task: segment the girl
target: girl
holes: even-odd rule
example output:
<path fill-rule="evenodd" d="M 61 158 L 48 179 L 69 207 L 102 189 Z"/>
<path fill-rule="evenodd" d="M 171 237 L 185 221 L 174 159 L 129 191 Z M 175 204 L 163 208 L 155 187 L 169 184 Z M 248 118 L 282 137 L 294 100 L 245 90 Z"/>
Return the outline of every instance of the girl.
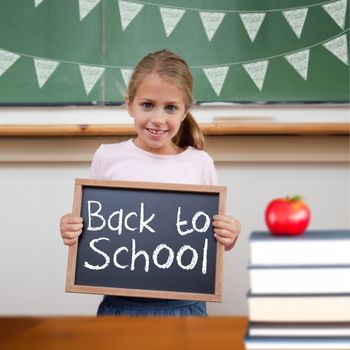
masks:
<path fill-rule="evenodd" d="M 204 150 L 204 137 L 197 123 L 189 112 L 193 102 L 192 90 L 193 82 L 190 70 L 186 62 L 175 54 L 166 50 L 162 50 L 148 55 L 141 60 L 135 68 L 129 84 L 126 99 L 126 108 L 133 119 L 137 134 L 137 138 L 115 144 L 101 145 L 94 155 L 91 167 L 92 177 L 98 179 L 182 183 L 212 185 L 216 184 L 216 172 L 211 158 Z M 98 315 L 113 315 L 192 316 L 207 315 L 205 302 L 163 300 L 119 297 L 115 296 L 104 296 L 98 310 Z M 232 217 L 225 215 L 215 215 L 213 219 L 214 230 L 217 241 L 224 245 L 226 250 L 230 250 L 234 245 L 240 230 L 240 223 Z M 67 214 L 61 218 L 60 225 L 61 235 L 65 244 L 70 245 L 76 243 L 83 227 L 82 218 Z"/>

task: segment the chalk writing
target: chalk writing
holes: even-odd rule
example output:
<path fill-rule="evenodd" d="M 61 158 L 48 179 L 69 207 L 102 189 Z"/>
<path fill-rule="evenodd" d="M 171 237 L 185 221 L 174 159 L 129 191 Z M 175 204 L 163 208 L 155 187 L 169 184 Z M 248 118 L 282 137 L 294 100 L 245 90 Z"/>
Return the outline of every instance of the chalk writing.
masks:
<path fill-rule="evenodd" d="M 124 209 L 120 209 L 116 211 L 109 215 L 107 223 L 108 223 L 108 227 L 111 231 L 115 231 L 119 234 L 122 234 L 123 230 L 123 225 L 127 230 L 134 231 L 138 228 L 136 227 L 130 227 L 129 223 L 129 219 L 134 216 L 137 218 L 138 214 L 135 212 L 131 212 L 127 214 L 124 219 Z M 99 231 L 103 229 L 106 225 L 106 220 L 103 215 L 99 214 L 102 210 L 102 204 L 98 201 L 93 201 L 89 200 L 88 203 L 88 231 Z M 140 203 L 139 224 L 139 231 L 141 234 L 145 228 L 151 232 L 156 232 L 153 228 L 148 225 L 153 219 L 156 214 L 152 214 L 147 220 L 145 220 L 144 209 L 144 203 Z M 100 226 L 92 226 L 93 217 L 99 219 L 101 223 Z M 93 205 L 97 206 L 97 210 L 96 208 L 94 212 L 92 208 Z M 113 221 L 116 221 L 117 225 L 113 226 Z"/>
<path fill-rule="evenodd" d="M 133 211 L 127 212 L 122 208 L 112 212 L 107 218 L 102 214 L 103 208 L 101 202 L 94 200 L 87 201 L 88 223 L 87 231 L 97 232 L 102 230 L 107 227 L 109 231 L 114 232 L 120 235 L 128 231 L 141 233 L 145 232 L 152 233 L 157 233 L 150 225 L 156 216 L 154 212 L 145 218 L 145 206 L 143 202 L 140 203 L 139 212 Z M 169 269 L 175 261 L 178 266 L 184 270 L 193 270 L 196 266 L 199 259 L 199 255 L 196 249 L 187 244 L 182 246 L 176 254 L 176 259 L 174 250 L 166 244 L 160 243 L 153 251 L 151 255 L 154 266 L 160 269 Z M 112 261 L 115 268 L 122 269 L 130 268 L 133 272 L 136 268 L 136 261 L 141 259 L 144 263 L 143 268 L 145 272 L 149 272 L 150 268 L 150 255 L 144 249 L 137 250 L 135 238 L 131 240 L 131 250 L 126 246 L 118 247 L 113 254 Z M 211 221 L 209 215 L 202 211 L 197 211 L 193 216 L 191 222 L 191 228 L 182 231 L 182 226 L 188 227 L 188 220 L 182 220 L 181 215 L 181 207 L 179 206 L 177 212 L 176 224 L 177 232 L 180 236 L 188 235 L 194 232 L 203 233 L 207 232 L 210 226 Z M 90 249 L 105 260 L 102 264 L 93 264 L 88 261 L 84 261 L 84 267 L 91 270 L 105 270 L 111 263 L 111 257 L 98 245 L 102 241 L 111 241 L 106 237 L 100 237 L 91 240 L 89 244 Z M 201 256 L 202 274 L 206 274 L 207 270 L 208 238 L 206 238 L 203 244 L 203 248 Z M 130 264 L 121 264 L 118 259 L 119 254 L 130 254 Z M 184 253 L 191 257 L 189 262 L 183 263 L 183 257 Z M 159 256 L 162 251 L 164 263 L 159 261 Z M 204 223 L 199 224 L 200 218 L 204 218 Z M 164 254 L 167 254 L 166 259 L 164 259 Z"/>
<path fill-rule="evenodd" d="M 135 239 L 132 239 L 132 246 L 130 254 L 130 265 L 121 265 L 118 261 L 118 255 L 123 251 L 129 254 L 129 249 L 125 246 L 120 247 L 113 253 L 113 263 L 116 268 L 124 269 L 130 266 L 130 271 L 134 271 L 136 261 L 139 257 L 143 257 L 144 265 L 144 271 L 149 273 L 150 263 L 150 255 L 144 250 L 136 250 L 136 243 Z M 189 245 L 183 245 L 176 254 L 176 262 L 179 267 L 184 270 L 193 270 L 196 266 L 198 262 L 199 256 L 198 252 L 194 248 Z M 152 254 L 152 260 L 155 266 L 161 269 L 169 269 L 173 264 L 175 255 L 174 250 L 165 244 L 159 244 L 154 250 Z M 83 262 L 85 267 L 91 270 L 102 270 L 107 268 L 111 262 L 111 258 L 102 250 L 96 247 L 97 243 L 103 240 L 108 241 L 111 240 L 105 237 L 101 237 L 97 239 L 94 239 L 89 243 L 92 250 L 104 258 L 104 263 L 101 265 L 92 265 L 87 261 Z M 208 239 L 205 239 L 203 248 L 202 261 L 202 274 L 206 274 L 207 266 L 207 253 Z M 169 253 L 165 263 L 161 264 L 158 260 L 158 256 L 162 250 L 166 250 Z M 190 263 L 186 264 L 183 263 L 182 258 L 186 251 L 190 251 L 192 255 Z"/>

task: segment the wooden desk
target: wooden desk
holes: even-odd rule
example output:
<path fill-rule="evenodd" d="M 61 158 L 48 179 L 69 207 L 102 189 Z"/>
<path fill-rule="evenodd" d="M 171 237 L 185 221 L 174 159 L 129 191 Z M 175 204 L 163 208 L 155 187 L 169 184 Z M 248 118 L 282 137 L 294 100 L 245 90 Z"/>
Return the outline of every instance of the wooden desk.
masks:
<path fill-rule="evenodd" d="M 73 349 L 78 350 L 82 349 L 87 350 L 91 349 L 106 350 L 114 349 L 167 350 L 185 350 L 189 349 L 214 350 L 223 350 L 227 349 L 244 350 L 243 338 L 246 331 L 248 320 L 243 317 L 218 317 L 196 318 L 156 318 L 90 317 L 0 317 L 0 350 L 62 350 Z"/>

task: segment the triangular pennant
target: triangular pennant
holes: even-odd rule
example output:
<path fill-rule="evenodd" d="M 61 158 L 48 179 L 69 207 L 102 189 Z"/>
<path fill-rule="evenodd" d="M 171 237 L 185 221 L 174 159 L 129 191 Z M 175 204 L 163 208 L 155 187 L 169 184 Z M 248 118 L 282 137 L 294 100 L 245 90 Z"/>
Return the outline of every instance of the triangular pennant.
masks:
<path fill-rule="evenodd" d="M 256 85 L 261 92 L 263 86 L 267 69 L 269 61 L 267 60 L 263 60 L 265 61 L 260 61 L 255 63 L 243 64 L 244 68 Z"/>
<path fill-rule="evenodd" d="M 130 80 L 133 73 L 134 69 L 128 69 L 124 68 L 126 69 L 121 69 L 121 72 L 125 85 L 128 86 Z"/>
<path fill-rule="evenodd" d="M 57 68 L 60 62 L 54 61 L 35 58 L 34 59 L 34 63 L 36 71 L 39 88 L 43 88 L 42 87 Z"/>
<path fill-rule="evenodd" d="M 15 54 L 5 50 L 0 49 L 0 76 L 14 64 L 20 57 L 20 55 Z"/>
<path fill-rule="evenodd" d="M 34 5 L 35 3 L 35 7 L 39 6 L 44 0 L 35 0 Z"/>
<path fill-rule="evenodd" d="M 344 29 L 345 23 L 345 17 L 347 5 L 347 0 L 340 0 L 322 6 L 324 9 L 329 15 L 337 24 L 337 25 L 343 29 Z"/>
<path fill-rule="evenodd" d="M 265 17 L 266 13 L 240 13 L 240 17 L 249 36 L 252 42 L 254 41 L 259 30 Z"/>
<path fill-rule="evenodd" d="M 283 14 L 288 23 L 298 38 L 300 38 L 304 25 L 306 17 L 308 12 L 308 8 L 305 8 L 301 9 L 286 11 L 282 11 Z"/>
<path fill-rule="evenodd" d="M 144 5 L 127 1 L 123 1 L 119 0 L 119 8 L 121 20 L 122 28 L 123 32 L 131 22 L 134 19 L 144 6 Z"/>
<path fill-rule="evenodd" d="M 300 75 L 304 80 L 306 80 L 308 71 L 309 55 L 310 50 L 308 49 L 302 51 L 291 54 L 284 56 L 284 57 Z"/>
<path fill-rule="evenodd" d="M 160 7 L 159 9 L 160 9 L 161 16 L 166 34 L 167 38 L 170 35 L 186 11 L 181 9 L 176 9 L 164 8 Z"/>
<path fill-rule="evenodd" d="M 209 41 L 211 41 L 212 38 L 216 32 L 223 19 L 225 15 L 225 13 L 215 12 L 199 12 L 203 25 Z"/>
<path fill-rule="evenodd" d="M 97 5 L 102 0 L 79 0 L 79 9 L 80 21 L 82 21 Z"/>
<path fill-rule="evenodd" d="M 347 37 L 344 33 L 343 35 L 332 40 L 326 43 L 322 45 L 344 63 L 347 65 L 349 64 L 348 53 Z"/>
<path fill-rule="evenodd" d="M 225 80 L 229 69 L 229 66 L 222 66 L 224 67 L 204 68 L 203 70 L 209 81 L 217 96 L 221 95 L 220 94 Z"/>
<path fill-rule="evenodd" d="M 79 67 L 83 81 L 86 94 L 87 95 L 88 95 L 99 79 L 103 73 L 105 69 L 104 67 L 100 67 L 88 66 L 80 65 Z"/>

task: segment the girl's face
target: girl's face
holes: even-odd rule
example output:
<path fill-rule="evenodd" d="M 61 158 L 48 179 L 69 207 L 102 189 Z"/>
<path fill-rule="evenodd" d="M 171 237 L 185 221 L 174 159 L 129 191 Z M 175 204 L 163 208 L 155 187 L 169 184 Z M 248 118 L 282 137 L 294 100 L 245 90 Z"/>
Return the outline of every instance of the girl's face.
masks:
<path fill-rule="evenodd" d="M 145 75 L 138 87 L 134 100 L 132 102 L 126 97 L 127 108 L 130 116 L 134 118 L 134 122 L 138 135 L 135 140 L 135 144 L 142 149 L 149 152 L 160 154 L 174 154 L 179 153 L 180 149 L 171 141 L 177 133 L 187 113 L 184 102 L 184 96 L 181 90 L 173 83 L 169 80 L 152 73 L 152 74 Z"/>

